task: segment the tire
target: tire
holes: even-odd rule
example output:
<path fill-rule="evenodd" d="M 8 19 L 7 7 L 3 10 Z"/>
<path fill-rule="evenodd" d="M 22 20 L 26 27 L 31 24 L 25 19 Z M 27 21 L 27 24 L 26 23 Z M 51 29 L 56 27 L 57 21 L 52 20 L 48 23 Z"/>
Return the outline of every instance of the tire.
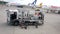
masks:
<path fill-rule="evenodd" d="M 38 28 L 38 25 L 36 25 L 36 28 Z"/>
<path fill-rule="evenodd" d="M 44 20 L 40 21 L 42 22 L 41 25 L 45 24 L 44 23 Z"/>
<path fill-rule="evenodd" d="M 44 20 L 40 21 L 42 22 L 41 25 L 45 24 L 44 23 Z"/>
<path fill-rule="evenodd" d="M 24 28 L 27 29 L 27 27 Z"/>
<path fill-rule="evenodd" d="M 38 27 L 38 23 L 37 22 L 34 24 L 37 29 Z"/>
<path fill-rule="evenodd" d="M 17 26 L 20 24 L 16 21 L 15 23 L 14 21 L 14 25 Z"/>
<path fill-rule="evenodd" d="M 60 14 L 60 12 L 57 13 Z"/>

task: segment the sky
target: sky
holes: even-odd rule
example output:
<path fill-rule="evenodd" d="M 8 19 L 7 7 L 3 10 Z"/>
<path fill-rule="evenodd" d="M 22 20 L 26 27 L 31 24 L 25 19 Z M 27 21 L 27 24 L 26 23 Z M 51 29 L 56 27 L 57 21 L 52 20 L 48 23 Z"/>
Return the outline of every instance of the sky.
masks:
<path fill-rule="evenodd" d="M 60 6 L 60 0 L 37 0 L 37 1 L 36 5 L 40 5 L 38 4 L 43 3 L 43 5 L 51 5 L 56 6 Z M 4 0 L 9 2 L 12 3 L 10 2 L 16 3 L 28 5 L 26 4 L 31 3 L 35 0 Z"/>

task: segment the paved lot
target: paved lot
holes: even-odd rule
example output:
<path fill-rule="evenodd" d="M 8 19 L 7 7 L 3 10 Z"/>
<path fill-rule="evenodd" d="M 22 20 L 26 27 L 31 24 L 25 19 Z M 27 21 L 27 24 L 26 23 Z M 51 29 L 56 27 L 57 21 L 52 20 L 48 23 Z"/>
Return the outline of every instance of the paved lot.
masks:
<path fill-rule="evenodd" d="M 29 26 L 27 30 L 19 28 L 21 27 L 19 26 L 11 26 L 7 25 L 6 20 L 7 19 L 6 15 L 6 11 L 4 10 L 9 9 L 5 7 L 7 6 L 0 6 L 0 34 L 60 34 L 60 15 L 58 14 L 51 14 L 47 13 L 47 15 L 45 12 L 45 18 L 44 23 L 45 21 L 44 25 L 40 26 L 38 27 L 40 28 L 36 28 L 33 26 Z M 10 9 L 15 9 L 13 7 Z"/>
<path fill-rule="evenodd" d="M 7 25 L 6 20 L 7 16 L 6 18 L 6 12 L 4 11 L 2 10 L 4 9 L 0 10 L 0 34 L 60 34 L 60 15 L 58 14 L 48 14 L 50 13 L 45 14 L 45 18 L 44 23 L 45 21 L 44 25 L 39 26 L 39 28 L 35 28 L 34 26 L 29 26 L 27 30 L 19 28 L 21 27 L 19 26 L 11 26 Z M 1 13 L 1 11 L 2 11 L 2 12 Z"/>

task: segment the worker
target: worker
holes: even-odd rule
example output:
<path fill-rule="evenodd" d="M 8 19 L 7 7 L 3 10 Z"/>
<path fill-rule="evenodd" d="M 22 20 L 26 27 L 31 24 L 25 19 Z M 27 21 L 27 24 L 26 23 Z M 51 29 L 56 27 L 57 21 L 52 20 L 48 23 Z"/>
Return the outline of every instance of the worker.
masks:
<path fill-rule="evenodd" d="M 15 11 L 13 15 L 12 13 L 10 17 L 11 19 L 12 20 L 13 20 L 17 18 L 17 15 Z"/>

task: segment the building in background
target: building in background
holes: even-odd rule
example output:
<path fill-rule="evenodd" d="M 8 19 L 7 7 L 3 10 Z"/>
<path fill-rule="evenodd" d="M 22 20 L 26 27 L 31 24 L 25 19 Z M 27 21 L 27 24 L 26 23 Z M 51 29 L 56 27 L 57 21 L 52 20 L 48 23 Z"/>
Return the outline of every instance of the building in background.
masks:
<path fill-rule="evenodd" d="M 0 0 L 0 4 L 5 4 L 9 2 L 3 1 L 5 0 Z"/>

